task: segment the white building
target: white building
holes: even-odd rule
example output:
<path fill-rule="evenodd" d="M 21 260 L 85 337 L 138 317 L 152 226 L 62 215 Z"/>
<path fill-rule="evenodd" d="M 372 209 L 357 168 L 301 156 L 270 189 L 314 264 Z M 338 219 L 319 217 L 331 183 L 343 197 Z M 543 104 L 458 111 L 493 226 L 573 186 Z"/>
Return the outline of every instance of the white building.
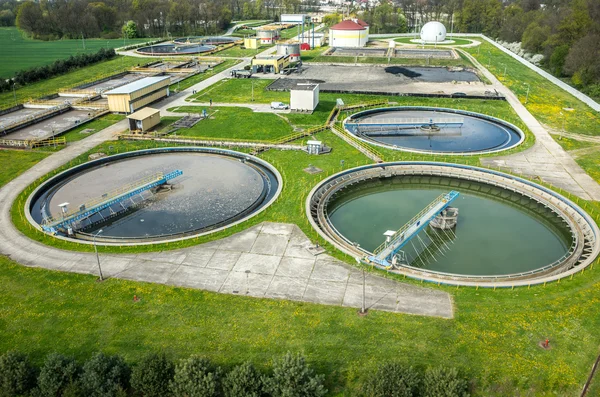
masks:
<path fill-rule="evenodd" d="M 290 109 L 293 111 L 308 112 L 312 113 L 319 103 L 319 84 L 303 83 L 299 83 L 290 90 Z"/>
<path fill-rule="evenodd" d="M 437 43 L 445 41 L 446 37 L 446 30 L 445 26 L 441 23 L 436 21 L 432 21 L 425 24 L 422 28 L 420 33 L 420 37 L 422 41 L 430 43 Z"/>
<path fill-rule="evenodd" d="M 329 46 L 333 47 L 352 48 L 363 47 L 367 44 L 369 33 L 369 25 L 365 22 L 358 19 L 349 19 L 339 23 L 330 28 Z"/>

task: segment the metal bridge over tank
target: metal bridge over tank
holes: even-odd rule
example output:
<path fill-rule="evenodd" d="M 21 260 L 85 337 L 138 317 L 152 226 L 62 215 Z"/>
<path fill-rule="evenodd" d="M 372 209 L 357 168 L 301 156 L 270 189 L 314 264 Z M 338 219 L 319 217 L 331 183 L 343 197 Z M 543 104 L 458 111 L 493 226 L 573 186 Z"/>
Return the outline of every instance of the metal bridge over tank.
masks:
<path fill-rule="evenodd" d="M 373 255 L 367 257 L 368 261 L 378 266 L 388 269 L 395 263 L 396 254 L 414 237 L 420 232 L 438 215 L 444 210 L 459 196 L 459 192 L 455 191 L 450 191 L 439 196 L 422 210 L 403 226 L 395 232 L 391 231 L 385 233 L 387 240 L 373 251 Z"/>
<path fill-rule="evenodd" d="M 464 118 L 460 117 L 439 117 L 435 118 L 419 117 L 413 118 L 384 118 L 370 119 L 354 122 L 348 122 L 344 124 L 348 128 L 352 128 L 357 132 L 367 135 L 374 133 L 381 134 L 392 135 L 396 133 L 400 133 L 405 134 L 407 130 L 413 130 L 417 128 L 429 128 L 429 132 L 434 130 L 430 127 L 437 127 L 439 132 L 439 127 L 444 127 L 459 128 L 463 126 L 464 122 Z"/>
<path fill-rule="evenodd" d="M 94 215 L 105 209 L 109 209 L 112 205 L 117 204 L 130 199 L 146 191 L 165 184 L 170 180 L 184 173 L 180 170 L 176 170 L 166 174 L 160 172 L 144 178 L 130 184 L 125 185 L 81 205 L 77 210 L 69 212 L 65 212 L 59 220 L 52 217 L 45 217 L 42 223 L 42 229 L 47 232 L 56 233 L 58 229 L 66 229 L 70 227 L 75 223 Z M 66 208 L 61 205 L 61 209 Z"/>

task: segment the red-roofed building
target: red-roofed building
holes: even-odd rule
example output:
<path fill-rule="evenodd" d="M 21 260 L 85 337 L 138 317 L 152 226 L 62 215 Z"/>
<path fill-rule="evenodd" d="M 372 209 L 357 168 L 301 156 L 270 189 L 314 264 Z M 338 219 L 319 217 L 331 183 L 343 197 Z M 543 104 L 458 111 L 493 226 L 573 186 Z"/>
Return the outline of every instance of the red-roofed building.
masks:
<path fill-rule="evenodd" d="M 364 47 L 368 41 L 369 25 L 364 21 L 357 19 L 348 19 L 350 20 L 345 20 L 331 27 L 329 35 L 329 45 L 332 47 L 343 47 L 347 48 Z"/>

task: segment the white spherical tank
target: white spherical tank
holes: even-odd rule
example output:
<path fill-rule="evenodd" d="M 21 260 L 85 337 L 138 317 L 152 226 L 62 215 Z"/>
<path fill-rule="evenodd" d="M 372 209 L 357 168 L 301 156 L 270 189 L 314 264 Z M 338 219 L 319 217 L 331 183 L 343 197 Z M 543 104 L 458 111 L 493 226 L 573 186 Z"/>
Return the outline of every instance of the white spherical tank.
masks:
<path fill-rule="evenodd" d="M 436 21 L 432 21 L 425 24 L 422 28 L 420 34 L 421 40 L 434 43 L 437 42 L 443 42 L 446 38 L 446 30 L 445 26 L 441 23 Z"/>

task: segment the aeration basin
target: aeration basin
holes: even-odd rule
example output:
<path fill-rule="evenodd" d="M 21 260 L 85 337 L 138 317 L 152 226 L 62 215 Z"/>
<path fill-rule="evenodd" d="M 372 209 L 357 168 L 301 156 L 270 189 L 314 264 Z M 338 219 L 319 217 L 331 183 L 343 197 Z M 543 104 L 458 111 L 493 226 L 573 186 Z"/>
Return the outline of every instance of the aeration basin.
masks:
<path fill-rule="evenodd" d="M 141 54 L 154 56 L 175 55 L 185 55 L 202 53 L 212 51 L 217 47 L 215 45 L 201 44 L 159 44 L 139 48 L 135 51 Z"/>
<path fill-rule="evenodd" d="M 523 142 L 525 135 L 519 128 L 503 120 L 481 114 L 453 109 L 443 108 L 415 107 L 393 107 L 368 110 L 354 114 L 344 120 L 344 126 L 347 131 L 364 141 L 382 147 L 410 152 L 464 155 L 491 153 L 507 150 L 516 146 Z"/>
<path fill-rule="evenodd" d="M 457 191 L 461 195 L 450 205 L 458 210 L 457 224 L 446 230 L 429 225 L 404 244 L 393 265 L 385 270 L 428 281 L 464 285 L 505 286 L 528 285 L 563 277 L 590 264 L 598 254 L 598 228 L 592 219 L 580 208 L 565 198 L 545 188 L 522 179 L 480 168 L 452 164 L 427 162 L 398 162 L 360 167 L 342 172 L 327 179 L 314 188 L 307 200 L 307 210 L 311 223 L 324 238 L 344 252 L 374 266 L 378 264 L 369 260 L 391 232 L 400 229 L 437 197 L 450 191 Z"/>
<path fill-rule="evenodd" d="M 130 188 L 140 181 L 162 173 L 167 174 L 179 169 L 183 173 L 161 186 L 125 198 L 72 224 L 68 227 L 56 228 L 58 237 L 80 241 L 87 241 L 97 235 L 96 240 L 103 243 L 136 244 L 183 239 L 223 229 L 252 217 L 270 205 L 281 191 L 281 178 L 277 170 L 268 163 L 253 156 L 228 150 L 190 147 L 176 147 L 144 150 L 124 153 L 95 160 L 70 169 L 45 182 L 30 197 L 26 205 L 26 209 L 31 221 L 38 227 L 49 225 L 51 219 L 55 224 L 61 222 L 61 207 L 67 203 L 69 214 L 80 209 L 91 210 L 91 204 L 103 199 L 110 200 L 121 187 Z"/>

